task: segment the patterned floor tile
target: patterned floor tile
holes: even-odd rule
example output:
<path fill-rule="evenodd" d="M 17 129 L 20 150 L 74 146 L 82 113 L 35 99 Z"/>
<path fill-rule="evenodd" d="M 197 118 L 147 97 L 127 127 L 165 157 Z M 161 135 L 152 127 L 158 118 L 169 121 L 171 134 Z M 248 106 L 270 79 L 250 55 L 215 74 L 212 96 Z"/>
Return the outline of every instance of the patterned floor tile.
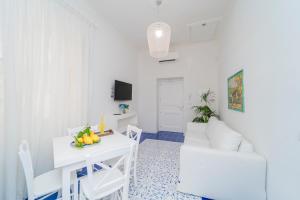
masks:
<path fill-rule="evenodd" d="M 179 165 L 179 152 L 181 144 L 182 143 L 157 140 L 146 139 L 140 146 L 139 149 L 139 155 L 137 167 L 137 171 L 138 183 L 136 188 L 131 180 L 129 195 L 129 200 L 198 200 L 202 198 L 192 195 L 184 194 L 176 191 L 176 185 L 178 181 Z"/>

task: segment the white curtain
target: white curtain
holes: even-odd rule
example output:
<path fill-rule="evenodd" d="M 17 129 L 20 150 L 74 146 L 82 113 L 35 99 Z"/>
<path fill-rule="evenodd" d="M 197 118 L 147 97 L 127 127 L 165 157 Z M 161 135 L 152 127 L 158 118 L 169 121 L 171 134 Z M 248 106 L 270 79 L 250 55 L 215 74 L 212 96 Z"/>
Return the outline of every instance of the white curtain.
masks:
<path fill-rule="evenodd" d="M 4 188 L 2 187 L 4 182 L 4 132 L 3 127 L 4 121 L 3 117 L 4 113 L 4 98 L 3 94 L 4 90 L 3 79 L 3 67 L 2 60 L 3 62 L 2 49 L 3 44 L 2 46 L 3 37 L 2 39 L 3 31 L 3 13 L 1 9 L 0 10 L 0 137 L 2 140 L 0 139 L 0 199 L 4 199 Z"/>
<path fill-rule="evenodd" d="M 52 138 L 65 134 L 67 128 L 81 125 L 87 123 L 88 83 L 88 73 L 91 38 L 93 34 L 93 28 L 84 18 L 69 7 L 63 1 L 45 0 L 5 0 L 4 9 L 4 28 L 3 51 L 4 81 L 4 102 L 5 164 L 4 170 L 5 174 L 4 190 L 6 199 L 21 199 L 24 195 L 24 175 L 17 154 L 19 142 L 25 138 L 30 144 L 34 164 L 35 176 L 53 168 Z"/>

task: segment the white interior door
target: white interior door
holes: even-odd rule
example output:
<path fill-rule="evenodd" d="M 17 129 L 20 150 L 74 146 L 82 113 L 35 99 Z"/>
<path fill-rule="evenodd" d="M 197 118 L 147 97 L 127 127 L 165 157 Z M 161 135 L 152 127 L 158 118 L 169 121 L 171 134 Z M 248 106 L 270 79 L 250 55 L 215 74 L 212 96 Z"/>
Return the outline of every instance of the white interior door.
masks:
<path fill-rule="evenodd" d="M 184 93 L 183 88 L 183 79 L 179 78 L 173 79 L 162 79 L 158 80 L 158 127 L 159 131 L 183 132 L 183 120 L 184 112 L 183 114 L 184 109 L 183 98 Z"/>

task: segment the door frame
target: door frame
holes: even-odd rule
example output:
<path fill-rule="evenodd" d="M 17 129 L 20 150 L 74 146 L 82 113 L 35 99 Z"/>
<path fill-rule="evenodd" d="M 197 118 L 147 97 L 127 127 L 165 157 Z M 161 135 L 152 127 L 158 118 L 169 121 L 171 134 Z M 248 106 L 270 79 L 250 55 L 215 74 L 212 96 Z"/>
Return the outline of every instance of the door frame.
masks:
<path fill-rule="evenodd" d="M 183 112 L 182 126 L 184 126 L 185 112 L 185 106 L 184 108 L 185 101 L 184 96 L 185 92 L 184 83 L 184 77 L 182 76 L 177 76 L 179 77 L 174 77 L 158 78 L 156 80 L 156 105 L 157 103 L 156 108 L 156 116 L 157 114 L 156 118 L 157 130 L 157 134 L 159 131 L 159 97 L 160 99 L 159 90 L 159 82 L 165 80 L 180 80 L 182 81 L 183 97 L 182 96 L 183 100 L 183 108 L 182 112 Z M 183 128 L 184 130 L 184 127 Z"/>

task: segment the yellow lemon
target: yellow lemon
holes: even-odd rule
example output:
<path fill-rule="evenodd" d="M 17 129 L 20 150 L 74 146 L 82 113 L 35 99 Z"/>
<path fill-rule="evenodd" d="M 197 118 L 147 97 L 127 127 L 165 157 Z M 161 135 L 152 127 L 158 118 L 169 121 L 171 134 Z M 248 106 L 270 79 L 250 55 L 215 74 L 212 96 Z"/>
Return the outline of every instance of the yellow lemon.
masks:
<path fill-rule="evenodd" d="M 90 136 L 89 138 L 89 143 L 92 144 L 94 143 L 92 138 Z"/>
<path fill-rule="evenodd" d="M 83 138 L 79 137 L 81 138 L 77 138 L 77 140 L 79 143 L 83 143 Z"/>
<path fill-rule="evenodd" d="M 83 138 L 84 143 L 87 144 L 93 144 L 93 141 L 91 137 L 87 136 Z"/>
<path fill-rule="evenodd" d="M 95 132 L 91 130 L 90 131 L 90 136 L 96 135 L 95 134 Z"/>
<path fill-rule="evenodd" d="M 99 142 L 100 138 L 99 136 L 95 135 L 94 135 L 91 137 L 94 143 L 95 143 Z"/>

